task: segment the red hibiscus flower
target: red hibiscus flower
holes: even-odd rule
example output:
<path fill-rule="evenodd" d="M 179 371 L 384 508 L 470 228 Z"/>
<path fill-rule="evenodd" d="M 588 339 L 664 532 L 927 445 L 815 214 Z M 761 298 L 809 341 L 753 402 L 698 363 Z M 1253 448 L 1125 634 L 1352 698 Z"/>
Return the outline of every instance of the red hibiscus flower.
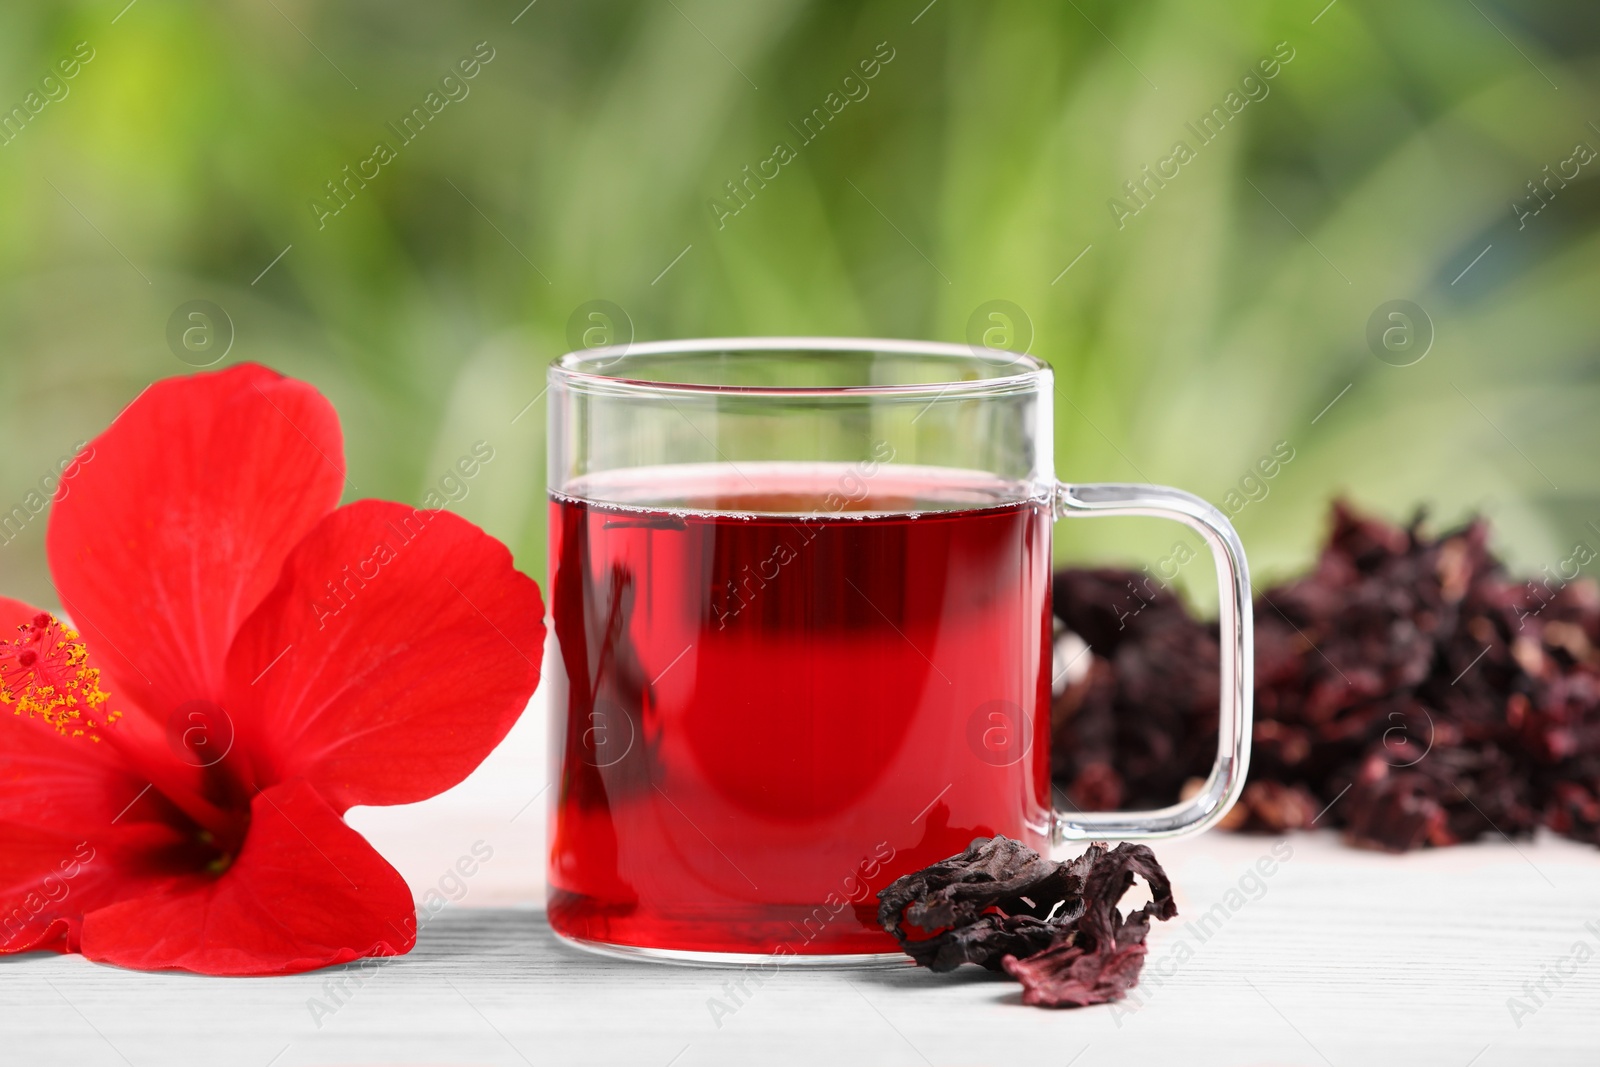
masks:
<path fill-rule="evenodd" d="M 127 967 L 236 975 L 287 974 L 413 947 L 415 906 L 404 880 L 341 817 L 350 806 L 401 804 L 431 797 L 466 777 L 508 732 L 537 686 L 544 631 L 540 593 L 499 542 L 451 513 L 371 500 L 336 506 L 346 480 L 337 414 L 316 390 L 255 365 L 153 384 L 92 443 L 93 461 L 68 469 L 48 523 L 48 558 L 67 623 L 37 608 L 0 598 L 0 699 L 0 953 L 52 948 Z"/>

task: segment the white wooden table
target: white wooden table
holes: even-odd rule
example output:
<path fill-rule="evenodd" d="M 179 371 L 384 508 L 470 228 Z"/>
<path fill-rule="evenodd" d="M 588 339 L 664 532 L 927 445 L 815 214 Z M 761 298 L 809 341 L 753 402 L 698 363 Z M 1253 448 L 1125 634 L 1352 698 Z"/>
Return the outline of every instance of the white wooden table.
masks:
<path fill-rule="evenodd" d="M 537 907 L 544 800 L 538 799 L 541 726 L 532 715 L 472 781 L 454 793 L 406 810 L 356 812 L 353 820 L 424 894 L 474 841 L 490 842 L 495 854 L 472 879 L 444 887 L 460 898 L 423 925 L 417 949 L 366 978 L 354 967 L 270 981 L 129 973 L 62 956 L 0 958 L 0 1064 L 293 1066 L 332 1064 L 621 1064 L 654 1067 L 742 1064 L 1000 1065 L 1043 1067 L 1154 1064 L 1470 1065 L 1600 1063 L 1600 851 L 1549 837 L 1393 857 L 1349 850 L 1328 833 L 1291 836 L 1292 857 L 1257 885 L 1247 877 L 1275 839 L 1214 834 L 1157 848 L 1175 883 L 1180 917 L 1153 930 L 1140 1005 L 1052 1012 L 1020 1006 L 1015 984 L 974 969 L 941 977 L 914 969 L 822 973 L 788 968 L 734 1004 L 723 985 L 733 972 L 617 962 L 571 951 L 553 940 Z M 1242 906 L 1210 921 L 1203 942 L 1191 928 L 1233 889 Z M 1532 1010 L 1515 1020 L 1507 1002 L 1515 995 Z M 713 997 L 736 1010 L 714 1019 Z M 1537 1003 L 1522 987 L 1543 980 Z"/>

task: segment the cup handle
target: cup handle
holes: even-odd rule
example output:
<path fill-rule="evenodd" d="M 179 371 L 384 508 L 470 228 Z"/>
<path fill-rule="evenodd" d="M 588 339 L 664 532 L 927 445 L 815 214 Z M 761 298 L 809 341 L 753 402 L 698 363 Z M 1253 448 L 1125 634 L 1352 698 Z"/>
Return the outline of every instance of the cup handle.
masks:
<path fill-rule="evenodd" d="M 1175 519 L 1199 533 L 1210 546 L 1218 578 L 1219 593 L 1220 677 L 1219 732 L 1217 758 L 1203 788 L 1187 800 L 1164 808 L 1130 812 L 1054 812 L 1051 843 L 1092 839 L 1152 840 L 1197 832 L 1214 824 L 1228 812 L 1244 788 L 1250 750 L 1253 689 L 1253 622 L 1250 584 L 1244 549 L 1234 528 L 1220 510 L 1196 496 L 1167 486 L 1104 483 L 1078 485 L 1058 484 L 1055 495 L 1056 516 L 1145 516 Z"/>

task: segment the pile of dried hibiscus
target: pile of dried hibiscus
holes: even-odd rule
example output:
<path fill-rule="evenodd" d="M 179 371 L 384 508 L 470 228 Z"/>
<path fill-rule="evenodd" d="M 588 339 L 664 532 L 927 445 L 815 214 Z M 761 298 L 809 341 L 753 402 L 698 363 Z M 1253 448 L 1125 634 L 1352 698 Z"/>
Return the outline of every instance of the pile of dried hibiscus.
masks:
<path fill-rule="evenodd" d="M 1333 824 L 1351 844 L 1394 851 L 1467 842 L 1485 834 L 1528 835 L 1541 824 L 1570 837 L 1600 845 L 1600 590 L 1577 574 L 1596 554 L 1583 543 L 1534 581 L 1513 580 L 1487 548 L 1488 528 L 1482 519 L 1431 538 L 1419 518 L 1403 529 L 1356 513 L 1341 502 L 1333 508 L 1331 536 L 1311 574 L 1260 594 L 1256 607 L 1256 711 L 1249 785 L 1225 826 L 1271 832 Z M 1193 619 L 1178 599 L 1137 571 L 1065 569 L 1055 574 L 1054 607 L 1065 626 L 1089 646 L 1053 705 L 1052 773 L 1073 802 L 1086 809 L 1141 808 L 1171 804 L 1208 772 L 1216 746 L 1217 644 L 1215 627 Z"/>

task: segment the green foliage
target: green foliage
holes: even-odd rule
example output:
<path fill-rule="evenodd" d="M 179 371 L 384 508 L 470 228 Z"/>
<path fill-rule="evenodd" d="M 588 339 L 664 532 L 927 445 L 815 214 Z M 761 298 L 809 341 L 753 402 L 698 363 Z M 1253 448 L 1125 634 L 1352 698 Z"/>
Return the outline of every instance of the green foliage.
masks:
<path fill-rule="evenodd" d="M 1599 161 L 1554 191 L 1536 216 L 1528 185 L 1600 139 L 1595 16 L 1575 5 L 1356 0 L 1016 3 L 679 0 L 621 3 L 160 2 L 30 3 L 0 10 L 0 108 L 18 104 L 83 40 L 95 57 L 0 150 L 0 391 L 0 507 L 10 507 L 78 439 L 93 435 L 149 380 L 188 370 L 165 341 L 172 309 L 199 298 L 225 307 L 237 333 L 226 361 L 258 360 L 317 383 L 338 405 L 346 425 L 354 495 L 419 500 L 478 439 L 497 451 L 457 509 L 512 545 L 524 569 L 543 575 L 543 416 L 543 364 L 566 348 L 567 319 L 582 302 L 603 297 L 627 308 L 640 339 L 756 333 L 861 334 L 963 340 L 976 306 L 1000 298 L 1022 306 L 1058 376 L 1057 469 L 1068 480 L 1151 480 L 1184 486 L 1219 502 L 1282 440 L 1295 456 L 1236 517 L 1259 574 L 1303 566 L 1336 492 L 1398 517 L 1425 503 L 1442 522 L 1485 508 L 1512 558 L 1531 568 L 1563 558 L 1576 537 L 1600 544 L 1597 390 Z M 1425 359 L 1404 368 L 1378 360 L 1365 339 L 1373 310 L 1396 298 L 1422 305 L 1437 335 Z M 1070 523 L 1060 531 L 1064 557 L 1154 560 L 1175 536 L 1150 524 Z M 9 593 L 48 603 L 40 521 L 0 550 L 0 582 Z M 494 56 L 409 144 L 390 130 L 482 41 Z M 808 144 L 794 127 L 886 47 L 894 56 Z M 383 142 L 396 152 L 335 216 L 325 186 Z M 771 156 L 780 141 L 797 154 L 735 214 L 724 183 Z M 1194 154 L 1139 207 L 1122 185 L 1169 159 L 1181 139 Z M 1224 100 L 1252 70 L 1268 91 L 1232 115 Z M 1216 105 L 1229 120 L 1208 144 L 1189 128 Z M 1258 63 L 1292 51 L 1268 81 Z"/>

